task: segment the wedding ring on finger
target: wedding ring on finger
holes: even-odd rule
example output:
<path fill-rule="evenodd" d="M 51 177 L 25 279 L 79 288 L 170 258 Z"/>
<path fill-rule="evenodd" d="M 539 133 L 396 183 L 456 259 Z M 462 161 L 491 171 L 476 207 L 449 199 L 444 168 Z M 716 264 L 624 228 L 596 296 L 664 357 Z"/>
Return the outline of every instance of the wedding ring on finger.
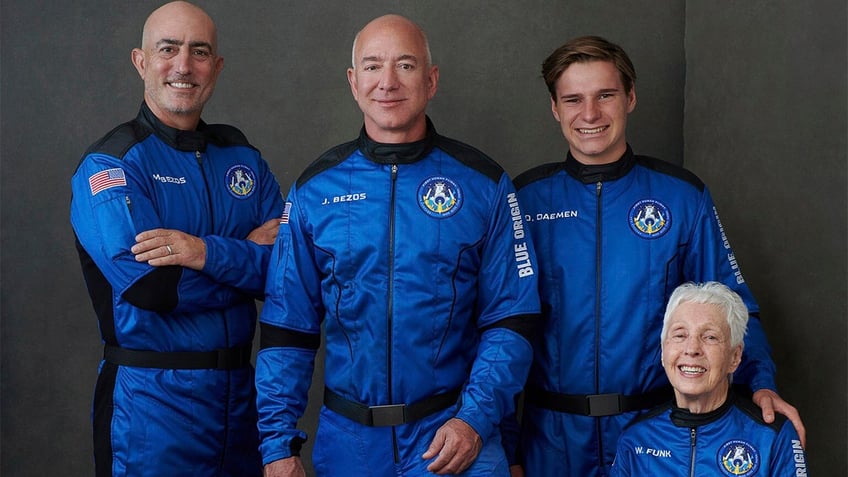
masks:
<path fill-rule="evenodd" d="M 173 251 L 170 245 L 166 245 L 167 255 L 172 255 L 173 253 Z"/>

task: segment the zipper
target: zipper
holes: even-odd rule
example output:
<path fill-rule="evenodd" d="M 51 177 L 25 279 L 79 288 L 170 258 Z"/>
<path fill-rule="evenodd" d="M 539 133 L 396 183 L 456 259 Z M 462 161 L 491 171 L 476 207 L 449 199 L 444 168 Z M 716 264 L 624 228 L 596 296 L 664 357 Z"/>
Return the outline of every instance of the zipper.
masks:
<path fill-rule="evenodd" d="M 215 223 L 212 204 L 213 204 L 209 183 L 204 170 L 203 165 L 203 160 L 201 151 L 197 150 L 199 151 L 195 151 L 195 156 L 204 182 L 206 194 L 207 195 L 210 229 L 210 233 L 213 233 L 215 229 Z"/>
<path fill-rule="evenodd" d="M 595 317 L 595 340 L 594 349 L 595 353 L 594 376 L 595 394 L 600 393 L 600 353 L 599 349 L 600 345 L 601 311 L 601 264 L 602 222 L 602 193 L 603 183 L 599 180 L 596 184 L 596 230 L 596 274 Z M 604 455 L 604 449 L 600 418 L 595 418 L 595 425 L 598 438 L 598 458 L 602 468 L 605 464 Z"/>
<path fill-rule="evenodd" d="M 395 250 L 394 246 L 395 232 L 395 212 L 396 192 L 398 168 L 397 164 L 392 164 L 391 169 L 391 185 L 389 227 L 388 274 L 387 331 L 387 381 L 388 391 L 387 393 L 389 405 L 394 403 L 392 391 L 392 348 L 393 342 L 392 338 L 393 328 L 393 298 L 394 256 Z M 392 426 L 393 453 L 395 464 L 400 463 L 399 450 L 397 438 L 396 427 Z"/>
<path fill-rule="evenodd" d="M 225 461 L 227 456 L 228 442 L 230 415 L 231 395 L 230 391 L 232 386 L 231 377 L 231 371 L 226 372 L 226 392 L 224 417 L 226 415 L 224 424 L 225 430 L 223 434 L 222 450 L 218 466 L 220 474 L 223 470 Z M 202 177 L 207 198 L 207 206 L 209 217 L 209 233 L 215 233 L 215 219 L 213 211 L 213 203 L 210 185 L 203 166 L 203 158 L 201 150 L 195 150 L 195 157 Z M 230 348 L 229 329 L 225 312 L 219 310 L 223 327 L 225 340 L 225 347 Z"/>
<path fill-rule="evenodd" d="M 690 428 L 690 468 L 689 477 L 695 477 L 695 457 L 697 436 L 697 432 L 696 428 Z"/>

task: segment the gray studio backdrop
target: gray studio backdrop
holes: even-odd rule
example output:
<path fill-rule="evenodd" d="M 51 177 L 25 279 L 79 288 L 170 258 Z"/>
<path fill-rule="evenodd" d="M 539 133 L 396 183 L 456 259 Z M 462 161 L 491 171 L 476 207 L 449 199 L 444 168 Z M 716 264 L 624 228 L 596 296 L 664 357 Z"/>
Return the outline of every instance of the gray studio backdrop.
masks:
<path fill-rule="evenodd" d="M 598 1 L 594 0 L 293 2 L 207 0 L 199 2 L 217 21 L 225 67 L 204 119 L 238 125 L 264 154 L 285 189 L 320 152 L 356 135 L 362 120 L 345 79 L 353 34 L 371 18 L 387 12 L 405 13 L 428 31 L 434 58 L 441 68 L 441 85 L 429 112 L 440 132 L 470 142 L 499 161 L 513 175 L 539 163 L 563 159 L 565 145 L 551 114 L 539 67 L 546 55 L 572 35 L 603 34 L 628 49 L 637 67 L 638 105 L 630 120 L 629 138 L 636 151 L 687 166 L 708 182 L 748 282 L 761 303 L 764 324 L 773 347 L 782 395 L 800 409 L 808 430 L 808 454 L 813 475 L 846 476 L 846 111 L 846 5 L 844 0 Z M 2 243 L 2 474 L 6 476 L 92 475 L 89 409 L 101 349 L 95 320 L 80 273 L 68 219 L 69 179 L 84 148 L 114 126 L 136 115 L 143 87 L 130 62 L 130 50 L 140 42 L 142 22 L 159 1 L 80 0 L 63 2 L 2 0 L 0 4 L 1 89 Z M 307 431 L 315 427 L 315 405 L 302 422 Z"/>

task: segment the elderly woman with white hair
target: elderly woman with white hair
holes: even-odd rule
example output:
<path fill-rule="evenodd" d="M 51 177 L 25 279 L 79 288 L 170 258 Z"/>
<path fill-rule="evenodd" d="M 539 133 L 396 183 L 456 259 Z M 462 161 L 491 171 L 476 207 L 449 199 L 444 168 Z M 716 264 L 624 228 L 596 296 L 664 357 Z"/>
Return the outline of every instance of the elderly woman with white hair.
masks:
<path fill-rule="evenodd" d="M 700 284 L 687 283 L 678 287 L 671 296 L 666 309 L 661 336 L 662 363 L 674 391 L 674 400 L 643 415 L 626 428 L 619 441 L 611 476 L 697 475 L 702 476 L 807 476 L 806 455 L 797 433 L 789 421 L 779 415 L 772 424 L 764 423 L 760 409 L 751 401 L 733 392 L 731 386 L 732 376 L 742 358 L 748 315 L 748 311 L 740 296 L 718 281 Z"/>

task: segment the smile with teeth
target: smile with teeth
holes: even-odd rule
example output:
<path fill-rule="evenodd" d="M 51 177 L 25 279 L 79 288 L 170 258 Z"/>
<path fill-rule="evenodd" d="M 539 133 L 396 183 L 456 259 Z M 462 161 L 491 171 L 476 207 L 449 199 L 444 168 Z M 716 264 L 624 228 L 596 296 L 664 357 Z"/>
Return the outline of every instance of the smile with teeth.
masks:
<path fill-rule="evenodd" d="M 681 365 L 679 368 L 684 374 L 698 374 L 705 373 L 706 369 L 702 367 Z"/>
<path fill-rule="evenodd" d="M 182 89 L 188 89 L 193 87 L 194 85 L 190 83 L 182 82 L 171 82 L 170 85 L 171 86 L 175 88 Z"/>
<path fill-rule="evenodd" d="M 588 129 L 586 128 L 577 128 L 577 131 L 582 134 L 596 134 L 601 132 L 607 129 L 609 127 L 607 126 L 600 126 L 600 127 Z"/>

